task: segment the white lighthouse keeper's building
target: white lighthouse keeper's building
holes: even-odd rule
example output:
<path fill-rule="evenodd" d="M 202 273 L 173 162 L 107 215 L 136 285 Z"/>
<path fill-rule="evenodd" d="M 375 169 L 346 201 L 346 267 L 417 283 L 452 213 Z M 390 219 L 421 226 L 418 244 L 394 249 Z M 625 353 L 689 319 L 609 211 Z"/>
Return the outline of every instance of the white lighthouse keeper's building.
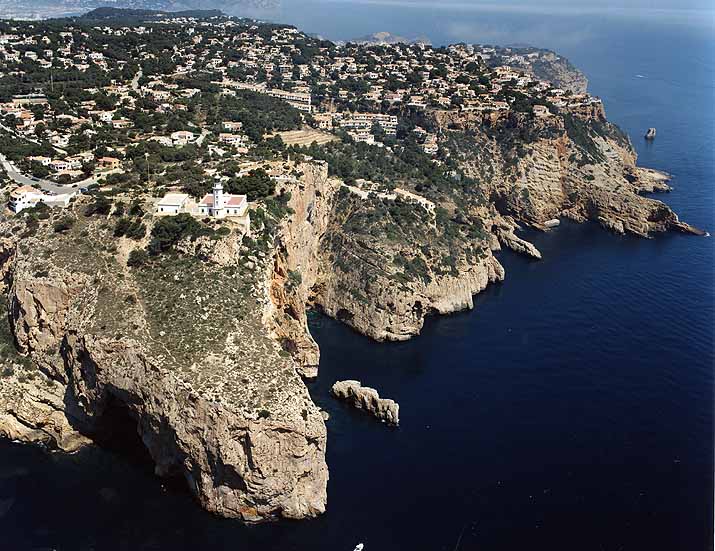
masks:
<path fill-rule="evenodd" d="M 216 218 L 235 217 L 245 217 L 247 214 L 248 204 L 247 197 L 243 195 L 224 194 L 222 183 L 217 180 L 214 184 L 212 193 L 205 196 L 198 205 L 198 214 Z"/>

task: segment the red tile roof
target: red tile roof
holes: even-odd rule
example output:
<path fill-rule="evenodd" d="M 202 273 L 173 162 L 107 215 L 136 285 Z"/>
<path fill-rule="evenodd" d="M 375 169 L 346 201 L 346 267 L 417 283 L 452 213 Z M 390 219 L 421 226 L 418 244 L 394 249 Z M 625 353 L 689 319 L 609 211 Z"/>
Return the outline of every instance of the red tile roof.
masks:
<path fill-rule="evenodd" d="M 237 207 L 241 206 L 246 200 L 246 195 L 224 195 L 224 206 Z M 199 204 L 200 206 L 211 207 L 213 206 L 213 194 L 206 194 Z"/>

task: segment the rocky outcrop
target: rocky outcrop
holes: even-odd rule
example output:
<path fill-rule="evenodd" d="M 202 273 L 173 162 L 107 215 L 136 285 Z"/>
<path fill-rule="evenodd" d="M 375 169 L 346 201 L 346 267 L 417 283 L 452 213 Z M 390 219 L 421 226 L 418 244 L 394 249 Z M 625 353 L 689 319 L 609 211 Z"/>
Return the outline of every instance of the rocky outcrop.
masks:
<path fill-rule="evenodd" d="M 549 221 L 563 217 L 580 222 L 591 220 L 616 233 L 630 233 L 645 237 L 655 232 L 673 230 L 701 235 L 700 231 L 680 221 L 675 213 L 664 203 L 641 195 L 646 192 L 669 190 L 666 175 L 636 166 L 636 155 L 628 138 L 615 127 L 600 117 L 583 119 L 569 114 L 538 120 L 525 114 L 512 113 L 507 119 L 500 120 L 485 128 L 483 119 L 473 116 L 441 115 L 437 122 L 444 128 L 457 128 L 459 132 L 469 132 L 472 147 L 460 149 L 461 165 L 466 173 L 483 178 L 485 160 L 490 164 L 491 176 L 486 181 L 491 199 L 501 214 L 533 228 L 544 229 Z M 502 241 L 506 237 L 497 225 L 498 235 Z M 492 134 L 502 135 L 498 142 L 491 139 Z"/>
<path fill-rule="evenodd" d="M 243 278 L 243 289 L 237 288 L 236 269 L 255 275 L 269 272 L 268 254 L 263 269 L 249 270 L 232 262 L 226 268 L 196 259 L 156 259 L 150 268 L 134 271 L 116 263 L 113 255 L 98 244 L 111 239 L 105 224 L 78 216 L 78 224 L 65 235 L 48 235 L 41 232 L 17 244 L 3 266 L 8 281 L 9 317 L 18 349 L 31 359 L 31 365 L 15 372 L 6 369 L 0 391 L 0 436 L 72 451 L 96 438 L 107 437 L 116 423 L 130 423 L 154 462 L 157 475 L 181 475 L 205 510 L 253 523 L 273 518 L 308 518 L 324 512 L 327 500 L 326 431 L 320 411 L 312 402 L 291 358 L 283 353 L 262 322 L 271 306 L 267 285 L 260 279 Z"/>
<path fill-rule="evenodd" d="M 324 461 L 325 428 L 305 391 L 285 398 L 304 408 L 305 418 L 295 415 L 283 404 L 284 410 L 253 418 L 241 411 L 240 404 L 198 392 L 184 379 L 160 369 L 139 352 L 138 344 L 71 334 L 64 339 L 63 352 L 69 380 L 69 395 L 82 411 L 78 423 L 91 435 L 106 414 L 118 405 L 137 423 L 137 431 L 156 464 L 155 470 L 158 475 L 182 474 L 204 508 L 218 514 L 254 522 L 273 517 L 300 518 L 314 516 L 325 511 L 327 471 Z"/>
<path fill-rule="evenodd" d="M 349 380 L 336 382 L 331 389 L 331 393 L 337 398 L 349 402 L 352 406 L 367 412 L 386 423 L 393 425 L 399 425 L 399 406 L 394 400 L 381 398 L 375 389 L 368 387 L 363 387 L 359 381 Z"/>
<path fill-rule="evenodd" d="M 517 236 L 514 231 L 519 228 L 510 217 L 499 217 L 492 227 L 492 231 L 500 243 L 513 251 L 538 260 L 542 258 L 541 252 L 531 243 Z"/>
<path fill-rule="evenodd" d="M 627 168 L 626 177 L 636 188 L 638 192 L 643 193 L 669 192 L 673 189 L 669 185 L 670 175 L 660 171 L 634 166 Z"/>
<path fill-rule="evenodd" d="M 91 440 L 76 429 L 65 413 L 64 393 L 66 387 L 39 372 L 25 372 L 18 364 L 12 368 L 4 367 L 3 381 L 0 385 L 0 436 L 17 442 L 28 443 L 38 443 L 50 448 L 72 453 L 89 444 Z"/>
<path fill-rule="evenodd" d="M 421 331 L 426 316 L 430 314 L 446 314 L 474 307 L 473 297 L 492 283 L 504 280 L 504 270 L 493 254 L 486 234 L 467 241 L 443 234 L 434 214 L 418 202 L 392 201 L 373 196 L 362 197 L 342 188 L 336 196 L 336 204 L 331 214 L 327 232 L 321 242 L 321 268 L 313 290 L 313 303 L 329 315 L 379 341 L 398 341 L 407 340 Z M 389 208 L 398 209 L 401 222 L 397 225 L 393 217 L 380 218 L 378 214 Z M 391 239 L 383 237 L 395 233 Z"/>

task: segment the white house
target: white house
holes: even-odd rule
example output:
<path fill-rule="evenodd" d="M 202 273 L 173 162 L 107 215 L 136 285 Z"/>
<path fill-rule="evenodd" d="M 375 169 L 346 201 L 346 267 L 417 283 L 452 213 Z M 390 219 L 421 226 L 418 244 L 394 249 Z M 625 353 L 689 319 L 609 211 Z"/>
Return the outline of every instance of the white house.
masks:
<path fill-rule="evenodd" d="M 196 137 L 192 132 L 186 131 L 176 131 L 171 134 L 171 138 L 175 146 L 183 146 L 195 141 Z"/>
<path fill-rule="evenodd" d="M 243 195 L 224 194 L 221 182 L 217 180 L 214 184 L 212 194 L 207 194 L 200 202 L 198 206 L 198 214 L 217 218 L 234 217 L 247 217 L 248 204 L 247 197 Z"/>
<path fill-rule="evenodd" d="M 170 137 L 162 136 L 154 136 L 150 138 L 149 137 L 149 141 L 154 141 L 164 146 L 170 147 L 174 145 L 173 141 Z"/>
<path fill-rule="evenodd" d="M 18 213 L 25 209 L 35 207 L 45 196 L 38 190 L 30 186 L 23 186 L 11 191 L 8 206 L 13 212 Z"/>
<path fill-rule="evenodd" d="M 223 121 L 223 128 L 227 131 L 231 132 L 238 131 L 242 130 L 243 125 L 242 122 L 227 121 Z"/>
<path fill-rule="evenodd" d="M 220 142 L 224 143 L 238 147 L 246 147 L 248 140 L 247 136 L 241 134 L 225 133 L 220 133 L 219 138 Z"/>
<path fill-rule="evenodd" d="M 187 194 L 175 193 L 168 193 L 161 199 L 160 199 L 156 205 L 156 213 L 159 215 L 175 215 L 186 211 L 189 200 L 189 196 Z"/>

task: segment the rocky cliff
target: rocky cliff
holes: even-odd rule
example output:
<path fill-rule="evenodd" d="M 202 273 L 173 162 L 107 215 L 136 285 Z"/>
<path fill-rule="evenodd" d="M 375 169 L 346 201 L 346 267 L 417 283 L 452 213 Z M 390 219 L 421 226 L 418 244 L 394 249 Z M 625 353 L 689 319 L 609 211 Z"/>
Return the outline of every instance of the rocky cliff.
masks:
<path fill-rule="evenodd" d="M 539 117 L 522 113 L 512 113 L 505 117 L 485 122 L 483 117 L 447 114 L 438 117 L 451 150 L 465 172 L 481 180 L 491 201 L 500 213 L 533 228 L 544 229 L 549 221 L 562 217 L 581 222 L 591 220 L 616 233 L 630 233 L 645 237 L 655 232 L 673 230 L 696 234 L 703 233 L 680 221 L 675 213 L 663 202 L 641 195 L 646 192 L 669 191 L 667 175 L 636 166 L 636 155 L 627 136 L 606 120 L 601 109 L 583 116 L 570 115 Z"/>
<path fill-rule="evenodd" d="M 473 296 L 506 276 L 494 253 L 504 246 L 538 260 L 542 253 L 516 232 L 523 226 L 546 231 L 562 218 L 595 221 L 611 231 L 645 236 L 668 229 L 698 234 L 662 203 L 641 193 L 667 190 L 667 175 L 639 168 L 629 140 L 597 109 L 572 113 L 431 113 L 443 156 L 433 166 L 448 165 L 449 171 L 417 185 L 408 176 L 386 190 L 366 190 L 331 177 L 326 162 L 309 161 L 289 164 L 274 197 L 253 204 L 251 236 L 229 223 L 192 222 L 200 229 L 170 245 L 164 253 L 138 261 L 131 255 L 148 244 L 113 234 L 114 214 L 86 214 L 87 198 L 63 212 L 36 212 L 1 220 L 0 261 L 9 325 L 1 345 L 0 436 L 70 451 L 111 434 L 113 425 L 131 423 L 160 476 L 181 475 L 204 509 L 251 523 L 274 518 L 307 518 L 324 512 L 327 502 L 326 429 L 321 413 L 312 401 L 301 378 L 316 376 L 320 352 L 307 327 L 306 306 L 317 308 L 376 340 L 404 340 L 420 333 L 426 316 L 473 308 Z M 146 213 L 142 219 L 150 228 L 160 220 Z M 142 196 L 144 212 L 151 211 L 151 198 Z M 138 200 L 118 194 L 114 204 Z"/>
<path fill-rule="evenodd" d="M 420 332 L 426 315 L 433 313 L 445 314 L 473 307 L 473 297 L 489 284 L 504 279 L 504 270 L 491 252 L 495 246 L 483 230 L 482 222 L 475 218 L 474 236 L 468 241 L 447 232 L 437 214 L 416 202 L 387 200 L 373 195 L 364 198 L 342 187 L 338 193 L 325 236 L 321 243 L 321 268 L 314 288 L 312 301 L 328 314 L 377 340 L 405 340 Z"/>
<path fill-rule="evenodd" d="M 336 192 L 340 186 L 340 181 L 329 178 L 326 164 L 301 164 L 301 179 L 283 184 L 281 191 L 291 196 L 288 203 L 291 213 L 275 239 L 275 249 L 270 290 L 271 301 L 267 313 L 267 323 L 286 351 L 290 352 L 300 366 L 300 373 L 306 377 L 316 377 L 319 360 L 319 348 L 308 331 L 306 306 L 310 301 L 311 292 L 319 277 L 320 263 L 320 244 L 327 231 Z"/>
<path fill-rule="evenodd" d="M 152 457 L 157 475 L 180 475 L 205 509 L 251 522 L 275 518 L 305 518 L 324 512 L 327 499 L 326 432 L 324 422 L 297 372 L 296 363 L 269 331 L 275 308 L 269 291 L 274 285 L 274 256 L 271 252 L 272 232 L 263 241 L 247 239 L 248 246 L 231 237 L 215 241 L 215 253 L 203 260 L 194 254 L 178 253 L 155 258 L 149 266 L 129 269 L 122 249 L 130 244 L 114 239 L 105 218 L 84 216 L 81 204 L 74 209 L 71 230 L 53 231 L 53 217 L 20 240 L 5 239 L 3 255 L 9 318 L 16 346 L 31 362 L 20 369 L 5 369 L 0 392 L 0 434 L 16 440 L 38 442 L 70 451 L 127 420 L 136 426 L 137 435 Z M 300 233 L 290 227 L 306 221 L 294 219 L 281 226 L 287 234 Z M 209 244 L 197 242 L 177 249 L 205 249 Z"/>

